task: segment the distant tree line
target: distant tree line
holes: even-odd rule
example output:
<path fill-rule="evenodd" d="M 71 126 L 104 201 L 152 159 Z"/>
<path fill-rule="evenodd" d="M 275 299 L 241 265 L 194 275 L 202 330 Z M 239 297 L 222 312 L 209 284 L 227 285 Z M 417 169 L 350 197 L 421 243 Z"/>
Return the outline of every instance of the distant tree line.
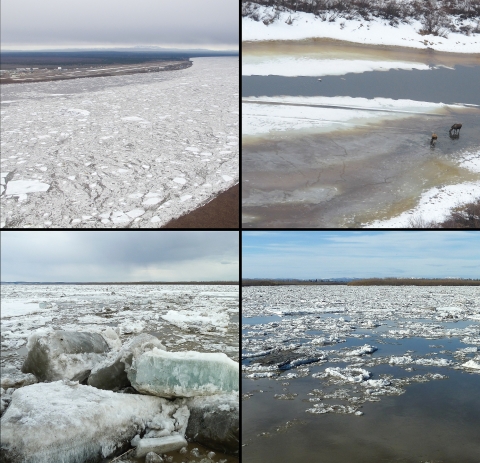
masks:
<path fill-rule="evenodd" d="M 351 286 L 427 286 L 480 286 L 480 280 L 466 279 L 419 279 L 397 278 L 373 278 L 369 279 L 357 280 L 347 283 Z"/>
<path fill-rule="evenodd" d="M 295 285 L 344 285 L 347 283 L 345 282 L 332 281 L 315 279 L 307 280 L 285 280 L 263 279 L 242 279 L 242 286 L 272 286 Z"/>
<path fill-rule="evenodd" d="M 387 278 L 379 278 L 357 279 L 349 282 L 343 281 L 315 280 L 286 280 L 264 279 L 242 279 L 242 286 L 290 286 L 294 285 L 301 286 L 326 285 L 372 286 L 480 286 L 480 279 L 457 279 L 441 278 L 435 279 L 397 278 L 389 277 Z"/>
<path fill-rule="evenodd" d="M 459 32 L 467 35 L 480 33 L 480 0 L 254 0 L 256 1 L 242 0 L 242 15 L 264 23 L 268 25 L 279 19 L 281 12 L 293 13 L 298 12 L 312 13 L 323 21 L 328 21 L 360 19 L 367 21 L 378 18 L 388 21 L 391 26 L 396 26 L 401 22 L 407 23 L 413 19 L 421 21 L 422 25 L 421 34 L 431 34 L 446 37 L 449 32 Z M 261 11 L 259 6 L 273 7 L 273 11 L 266 14 Z M 476 24 L 463 23 L 464 20 L 477 20 Z M 291 25 L 295 20 L 290 16 L 286 22 Z"/>

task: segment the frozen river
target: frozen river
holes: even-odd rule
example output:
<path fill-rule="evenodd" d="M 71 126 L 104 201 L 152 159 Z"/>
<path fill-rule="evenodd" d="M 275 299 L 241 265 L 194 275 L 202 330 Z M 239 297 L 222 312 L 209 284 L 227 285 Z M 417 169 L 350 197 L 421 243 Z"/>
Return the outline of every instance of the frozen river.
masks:
<path fill-rule="evenodd" d="M 265 287 L 243 288 L 242 349 L 243 462 L 270 462 L 284 460 L 314 462 L 320 453 L 330 462 L 410 461 L 477 462 L 480 451 L 477 434 L 479 424 L 480 348 L 480 293 L 477 287 L 407 287 L 286 286 L 271 288 Z"/>
<path fill-rule="evenodd" d="M 11 398 L 11 384 L 29 375 L 22 375 L 20 370 L 28 352 L 26 344 L 28 336 L 37 331 L 59 330 L 81 332 L 99 333 L 112 339 L 118 336 L 122 345 L 141 334 L 154 335 L 171 353 L 188 351 L 207 352 L 221 352 L 238 362 L 239 354 L 239 294 L 237 286 L 221 285 L 2 285 L 1 298 L 1 358 L 2 398 Z M 207 448 L 195 441 L 190 441 L 182 452 L 171 452 L 167 461 L 180 463 L 188 457 L 188 461 L 201 462 L 210 454 L 209 461 L 220 463 L 238 463 L 238 457 Z M 130 450 L 129 456 L 117 461 L 144 462 L 144 458 L 134 459 Z M 119 397 L 131 397 L 130 394 L 113 394 Z M 53 385 L 47 381 L 41 384 L 47 387 Z M 103 463 L 113 460 L 109 456 Z M 87 391 L 93 387 L 82 386 Z"/>
<path fill-rule="evenodd" d="M 113 77 L 101 77 L 69 81 L 6 85 L 2 87 L 1 106 L 2 148 L 1 169 L 1 227 L 85 227 L 92 228 L 159 227 L 207 202 L 238 182 L 239 148 L 239 105 L 238 58 L 195 58 L 192 67 L 184 70 Z"/>
<path fill-rule="evenodd" d="M 194 350 L 202 352 L 223 352 L 238 361 L 238 290 L 235 286 L 143 285 L 2 285 L 1 303 L 2 307 L 1 330 L 2 368 L 19 369 L 25 357 L 27 336 L 38 329 L 47 328 L 67 330 L 100 332 L 109 327 L 113 328 L 123 342 L 140 333 L 148 333 L 157 336 L 169 350 L 178 351 Z"/>

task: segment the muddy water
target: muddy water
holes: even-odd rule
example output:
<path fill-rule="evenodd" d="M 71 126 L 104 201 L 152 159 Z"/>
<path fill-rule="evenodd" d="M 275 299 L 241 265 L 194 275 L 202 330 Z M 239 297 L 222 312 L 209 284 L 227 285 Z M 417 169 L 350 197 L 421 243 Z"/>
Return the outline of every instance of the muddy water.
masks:
<path fill-rule="evenodd" d="M 480 180 L 480 175 L 459 167 L 458 162 L 464 150 L 478 151 L 480 144 L 480 109 L 455 110 L 450 107 L 445 111 L 429 115 L 420 115 L 397 121 L 383 121 L 367 126 L 342 127 L 341 131 L 310 130 L 270 133 L 263 136 L 243 136 L 242 176 L 243 228 L 359 227 L 371 221 L 388 219 L 414 207 L 423 191 L 438 186 Z M 433 66 L 448 66 L 456 69 L 440 68 L 422 71 L 397 70 L 322 77 L 322 83 L 313 77 L 243 76 L 242 96 L 345 96 L 369 98 L 377 97 L 449 103 L 480 104 L 480 55 L 463 55 L 390 47 L 369 47 L 332 41 L 287 42 L 246 43 L 242 45 L 244 60 L 252 62 L 277 56 L 292 57 L 359 59 L 421 62 Z M 459 139 L 453 140 L 448 137 L 448 128 L 458 120 L 464 125 Z M 429 143 L 432 131 L 440 137 L 434 150 L 430 148 Z"/>
<path fill-rule="evenodd" d="M 244 144 L 242 165 L 243 173 L 242 197 L 244 228 L 271 227 L 358 227 L 373 220 L 387 219 L 415 206 L 422 191 L 436 186 L 480 179 L 480 175 L 458 167 L 458 152 L 480 147 L 480 113 L 474 114 L 472 109 L 472 114 L 463 114 L 464 130 L 458 140 L 450 140 L 447 130 L 459 115 L 423 116 L 396 122 L 389 121 L 371 128 L 358 128 L 327 134 L 311 134 L 300 136 L 294 133 L 274 139 L 267 137 Z M 437 145 L 433 150 L 429 145 L 431 130 L 439 134 Z"/>
<path fill-rule="evenodd" d="M 478 393 L 478 375 L 448 369 L 449 379 L 409 385 L 402 396 L 382 397 L 381 402 L 365 403 L 362 409 L 364 416 L 330 414 L 310 415 L 304 411 L 310 405 L 302 401 L 308 398 L 307 393 L 319 385 L 311 378 L 295 379 L 295 392 L 299 394 L 294 400 L 277 400 L 273 398 L 274 394 L 286 393 L 284 389 L 293 390 L 291 386 L 284 387 L 281 381 L 259 380 L 243 380 L 243 393 L 253 392 L 253 397 L 243 401 L 242 461 L 247 463 L 266 463 L 282 461 L 300 461 L 306 463 L 324 461 L 331 463 L 350 462 L 360 463 L 381 462 L 405 462 L 479 463 L 480 445 L 478 438 L 480 399 Z M 420 367 L 415 374 L 425 373 Z"/>
<path fill-rule="evenodd" d="M 429 373 L 445 374 L 447 379 L 405 385 L 405 394 L 394 396 L 381 396 L 380 401 L 364 403 L 361 408 L 362 416 L 335 414 L 312 415 L 305 411 L 312 406 L 310 401 L 313 389 L 321 389 L 326 394 L 348 386 L 328 385 L 311 375 L 325 370 L 330 364 L 316 365 L 311 363 L 309 376 L 292 379 L 242 379 L 242 392 L 244 398 L 242 405 L 242 461 L 248 463 L 267 463 L 281 461 L 299 461 L 307 463 L 322 461 L 333 463 L 353 462 L 357 463 L 386 462 L 479 463 L 480 443 L 478 439 L 480 400 L 478 389 L 480 378 L 479 374 L 450 368 L 415 365 L 411 372 L 394 365 L 382 364 L 366 368 L 377 378 L 383 375 L 391 375 L 397 378 L 408 378 Z M 378 345 L 382 355 L 391 356 L 402 355 L 407 350 L 417 355 L 428 356 L 442 348 L 442 358 L 455 360 L 451 353 L 466 346 L 456 338 L 429 339 L 414 337 L 400 340 L 380 337 L 372 341 L 374 345 Z M 364 344 L 365 339 L 350 339 L 341 346 L 350 348 Z M 344 399 L 322 399 L 327 404 L 349 404 Z M 273 397 L 277 394 L 287 394 L 291 400 L 280 400 Z M 339 362 L 334 365 L 343 367 L 345 363 Z"/>

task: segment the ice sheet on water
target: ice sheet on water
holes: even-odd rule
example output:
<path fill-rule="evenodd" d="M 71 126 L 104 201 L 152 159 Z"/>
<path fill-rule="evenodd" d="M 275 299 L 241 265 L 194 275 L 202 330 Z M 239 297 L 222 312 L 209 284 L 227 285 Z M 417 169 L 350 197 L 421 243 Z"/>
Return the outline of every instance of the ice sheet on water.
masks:
<path fill-rule="evenodd" d="M 225 354 L 219 353 L 180 352 L 168 352 L 156 348 L 135 358 L 131 368 L 128 372 L 128 377 L 133 387 L 140 392 L 166 397 L 193 397 L 238 391 L 238 363 L 231 360 Z"/>
<path fill-rule="evenodd" d="M 209 327 L 214 328 L 214 331 L 218 329 L 221 330 L 225 330 L 229 323 L 229 317 L 228 313 L 209 310 L 197 310 L 195 311 L 186 311 L 182 312 L 174 311 L 168 311 L 165 315 L 161 315 L 163 319 L 181 328 L 188 329 L 190 326 L 195 325 L 201 327 Z"/>
<path fill-rule="evenodd" d="M 238 99 L 238 58 L 194 58 L 192 68 L 161 74 L 153 73 L 53 82 L 33 83 L 7 88 L 2 96 L 11 104 L 2 106 L 6 118 L 2 122 L 2 173 L 1 220 L 5 227 L 45 226 L 44 214 L 48 212 L 51 226 L 99 228 L 157 227 L 206 203 L 239 181 L 239 147 L 230 145 L 232 138 L 239 136 Z M 162 201 L 144 201 L 148 198 L 129 196 L 137 192 L 147 193 L 153 189 L 162 189 Z M 25 152 L 19 155 L 19 145 L 25 146 Z M 62 96 L 53 96 L 62 88 Z M 22 201 L 22 208 L 18 208 L 18 198 Z M 208 183 L 210 188 L 197 188 Z M 185 149 L 194 146 L 196 151 Z"/>
<path fill-rule="evenodd" d="M 39 302 L 27 301 L 29 302 L 14 300 L 10 300 L 2 300 L 2 304 L 1 311 L 2 317 L 20 316 L 44 311 L 46 307 L 40 307 Z"/>
<path fill-rule="evenodd" d="M 30 193 L 45 192 L 50 188 L 49 184 L 41 182 L 38 180 L 17 180 L 8 182 L 5 194 L 8 195 L 22 195 Z"/>

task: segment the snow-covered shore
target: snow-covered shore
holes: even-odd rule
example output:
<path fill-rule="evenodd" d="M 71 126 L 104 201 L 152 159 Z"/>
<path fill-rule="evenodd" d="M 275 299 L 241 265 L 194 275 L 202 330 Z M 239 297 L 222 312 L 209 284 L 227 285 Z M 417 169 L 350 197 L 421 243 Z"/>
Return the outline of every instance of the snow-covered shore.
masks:
<path fill-rule="evenodd" d="M 422 35 L 418 32 L 422 27 L 419 20 L 411 20 L 409 24 L 401 23 L 396 26 L 389 25 L 388 21 L 378 18 L 368 21 L 357 19 L 348 20 L 341 18 L 331 22 L 327 20 L 325 21 L 311 13 L 298 12 L 294 13 L 281 12 L 277 20 L 268 25 L 264 25 L 263 21 L 256 21 L 248 17 L 242 18 L 242 41 L 293 40 L 302 40 L 316 38 L 322 38 L 373 45 L 384 45 L 425 49 L 432 49 L 437 51 L 461 53 L 480 53 L 480 34 L 472 34 L 468 36 L 458 33 L 449 33 L 447 38 L 430 35 Z M 274 16 L 273 8 L 260 6 L 258 12 L 260 18 Z M 291 16 L 292 24 L 286 24 Z"/>
<path fill-rule="evenodd" d="M 397 216 L 387 220 L 379 220 L 368 224 L 364 228 L 405 228 L 410 227 L 417 222 L 429 223 L 434 222 L 438 223 L 444 221 L 449 215 L 452 210 L 463 205 L 476 201 L 480 198 L 480 181 L 475 182 L 466 182 L 457 184 L 441 186 L 433 188 L 424 192 L 421 197 L 417 205 L 413 209 L 408 210 Z M 476 151 L 464 152 L 458 165 L 473 172 L 480 172 L 480 148 Z"/>

